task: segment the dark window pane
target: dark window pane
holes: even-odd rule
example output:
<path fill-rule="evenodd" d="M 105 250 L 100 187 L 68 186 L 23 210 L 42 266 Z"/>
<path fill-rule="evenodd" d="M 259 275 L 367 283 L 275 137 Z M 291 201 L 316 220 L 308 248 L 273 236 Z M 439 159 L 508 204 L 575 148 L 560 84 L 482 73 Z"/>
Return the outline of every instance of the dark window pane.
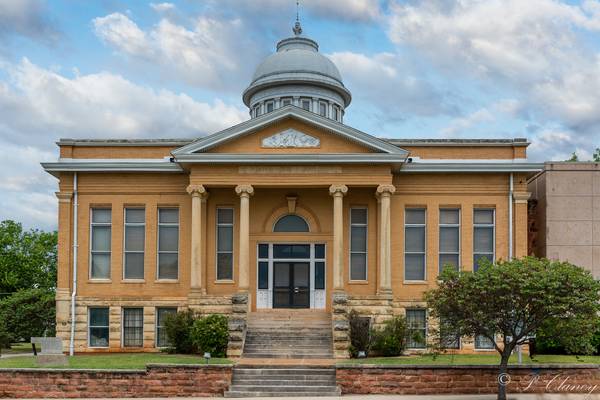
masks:
<path fill-rule="evenodd" d="M 302 108 L 305 110 L 310 110 L 310 105 L 311 101 L 309 100 L 302 100 Z"/>
<path fill-rule="evenodd" d="M 266 112 L 272 112 L 274 108 L 274 103 L 272 102 L 270 102 L 266 104 Z"/>
<path fill-rule="evenodd" d="M 494 244 L 494 229 L 491 227 L 474 227 L 474 253 L 489 253 L 493 252 Z"/>
<path fill-rule="evenodd" d="M 164 328 L 164 322 L 167 315 L 174 314 L 178 311 L 176 307 L 162 307 L 156 309 L 157 316 L 156 337 L 156 347 L 165 347 L 170 346 L 170 342 L 168 337 Z"/>
<path fill-rule="evenodd" d="M 109 308 L 89 308 L 89 319 L 90 317 L 89 326 L 104 326 L 109 327 Z"/>
<path fill-rule="evenodd" d="M 320 103 L 319 106 L 319 111 L 320 115 L 325 116 L 327 115 L 327 105 L 324 103 Z"/>
<path fill-rule="evenodd" d="M 127 208 L 125 214 L 125 222 L 128 223 L 144 223 L 145 221 L 145 210 L 141 208 L 138 209 L 134 208 Z"/>
<path fill-rule="evenodd" d="M 361 253 L 357 254 L 352 253 L 351 256 L 350 275 L 351 273 L 350 280 L 367 280 L 366 271 L 366 254 Z"/>
<path fill-rule="evenodd" d="M 309 227 L 306 221 L 302 217 L 295 215 L 286 215 L 279 219 L 276 223 L 273 230 L 275 232 L 309 232 Z"/>
<path fill-rule="evenodd" d="M 233 280 L 233 257 L 232 253 L 217 253 L 217 280 Z"/>
<path fill-rule="evenodd" d="M 441 209 L 440 212 L 440 224 L 459 224 L 460 220 L 460 216 L 459 218 L 460 213 L 458 209 Z"/>
<path fill-rule="evenodd" d="M 405 254 L 405 280 L 425 280 L 425 266 L 424 262 L 425 260 L 425 256 L 420 254 Z"/>
<path fill-rule="evenodd" d="M 179 210 L 175 208 L 163 208 L 159 209 L 159 223 L 164 223 L 177 224 L 179 221 Z"/>
<path fill-rule="evenodd" d="M 110 254 L 92 254 L 91 265 L 91 278 L 96 279 L 106 279 L 110 278 Z"/>
<path fill-rule="evenodd" d="M 274 258 L 310 258 L 310 245 L 274 245 Z"/>
<path fill-rule="evenodd" d="M 494 344 L 491 340 L 486 337 L 482 335 L 476 335 L 475 340 L 474 347 L 477 349 L 495 349 Z"/>
<path fill-rule="evenodd" d="M 91 251 L 111 251 L 111 226 L 92 226 L 92 242 Z"/>
<path fill-rule="evenodd" d="M 351 223 L 354 224 L 366 224 L 367 222 L 367 209 L 365 208 L 355 208 L 351 209 Z"/>
<path fill-rule="evenodd" d="M 143 346 L 143 308 L 125 308 L 123 311 L 123 345 L 126 347 L 139 347 Z"/>
<path fill-rule="evenodd" d="M 425 252 L 425 227 L 415 227 L 411 226 L 405 228 L 405 252 Z"/>
<path fill-rule="evenodd" d="M 90 330 L 90 337 L 89 339 L 91 347 L 108 347 L 109 341 L 109 327 L 98 328 L 94 328 L 90 327 L 89 332 Z"/>
<path fill-rule="evenodd" d="M 268 258 L 268 245 L 266 244 L 259 244 L 258 249 L 259 258 Z"/>
<path fill-rule="evenodd" d="M 325 289 L 325 263 L 323 262 L 315 262 L 315 289 L 320 290 Z"/>
<path fill-rule="evenodd" d="M 294 286 L 302 288 L 309 288 L 310 271 L 310 267 L 309 263 L 293 263 L 293 274 Z"/>
<path fill-rule="evenodd" d="M 290 265 L 287 263 L 274 263 L 274 288 L 282 287 L 284 288 L 288 288 L 290 284 Z"/>
<path fill-rule="evenodd" d="M 440 247 L 439 252 L 459 252 L 459 228 L 455 227 L 440 227 Z"/>
<path fill-rule="evenodd" d="M 217 229 L 217 251 L 233 251 L 233 228 L 230 226 L 219 226 Z"/>
<path fill-rule="evenodd" d="M 408 224 L 425 224 L 425 210 L 423 209 L 406 209 L 405 223 Z"/>
<path fill-rule="evenodd" d="M 406 318 L 408 330 L 407 348 L 424 348 L 426 343 L 426 314 L 425 310 L 406 310 Z"/>
<path fill-rule="evenodd" d="M 474 210 L 474 224 L 493 224 L 494 222 L 494 210 Z"/>
<path fill-rule="evenodd" d="M 366 252 L 366 243 L 367 237 L 366 239 L 367 231 L 366 226 L 351 226 L 351 251 L 356 252 Z"/>
<path fill-rule="evenodd" d="M 174 253 L 163 253 L 159 255 L 158 279 L 178 279 L 178 254 Z"/>
<path fill-rule="evenodd" d="M 443 268 L 449 265 L 453 267 L 457 270 L 458 270 L 459 256 L 458 254 L 440 254 L 439 259 L 439 269 L 440 273 L 443 269 Z"/>
<path fill-rule="evenodd" d="M 178 233 L 179 227 L 174 227 L 160 226 L 159 229 L 159 251 L 178 251 Z"/>
<path fill-rule="evenodd" d="M 476 271 L 481 267 L 483 258 L 489 260 L 487 261 L 493 262 L 493 255 L 491 254 L 475 254 L 474 257 L 474 261 L 473 263 L 474 267 L 474 271 Z"/>
<path fill-rule="evenodd" d="M 145 228 L 142 226 L 126 226 L 125 231 L 125 251 L 144 251 L 145 232 Z"/>
<path fill-rule="evenodd" d="M 217 211 L 217 216 L 218 224 L 233 224 L 233 209 L 231 208 L 219 208 Z"/>
<path fill-rule="evenodd" d="M 111 221 L 111 209 L 103 209 L 96 208 L 92 209 L 92 222 L 95 223 L 110 223 Z"/>
<path fill-rule="evenodd" d="M 125 253 L 125 260 L 124 279 L 144 279 L 144 253 Z"/>
<path fill-rule="evenodd" d="M 315 258 L 320 259 L 324 259 L 325 257 L 325 245 L 323 244 L 316 244 L 315 247 Z"/>
<path fill-rule="evenodd" d="M 258 265 L 258 289 L 268 289 L 268 262 L 259 262 Z"/>

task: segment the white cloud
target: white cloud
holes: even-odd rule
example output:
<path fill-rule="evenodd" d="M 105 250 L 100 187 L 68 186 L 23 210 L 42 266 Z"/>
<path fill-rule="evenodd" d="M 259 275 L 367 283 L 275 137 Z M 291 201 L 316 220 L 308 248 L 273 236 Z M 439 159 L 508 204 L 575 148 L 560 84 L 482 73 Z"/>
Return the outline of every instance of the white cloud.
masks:
<path fill-rule="evenodd" d="M 141 59 L 160 66 L 165 71 L 169 71 L 191 84 L 218 90 L 226 88 L 239 90 L 242 85 L 248 83 L 250 76 L 249 64 L 254 65 L 258 59 L 259 50 L 244 33 L 241 19 L 222 20 L 203 16 L 195 18 L 191 29 L 173 22 L 167 18 L 161 19 L 159 23 L 147 31 L 140 29 L 136 23 L 122 13 L 114 13 L 104 17 L 94 18 L 93 23 L 96 35 L 106 43 L 125 55 Z"/>
<path fill-rule="evenodd" d="M 0 146 L 3 150 L 3 156 L 0 162 L 0 188 L 3 194 L 0 201 L 0 219 L 18 217 L 28 226 L 38 226 L 49 228 L 55 226 L 55 199 L 52 194 L 56 189 L 56 180 L 42 171 L 39 162 L 58 158 L 58 150 L 53 144 L 59 137 L 86 138 L 106 138 L 199 137 L 238 123 L 247 118 L 246 112 L 217 100 L 210 104 L 199 102 L 184 94 L 177 94 L 167 90 L 156 90 L 135 84 L 118 75 L 105 72 L 77 76 L 70 78 L 40 67 L 25 59 L 20 64 L 0 64 L 0 71 L 8 74 L 9 80 L 5 82 L 0 81 Z"/>
<path fill-rule="evenodd" d="M 429 116 L 447 112 L 451 113 L 451 107 L 443 103 L 444 98 L 424 77 L 413 71 L 411 66 L 395 54 L 387 53 L 379 53 L 372 56 L 350 52 L 336 52 L 329 56 L 340 70 L 346 84 L 357 99 L 363 99 L 374 105 L 385 112 L 392 112 L 415 116 Z"/>
<path fill-rule="evenodd" d="M 45 8 L 45 2 L 41 0 L 20 0 L 16 1 L 6 0 L 0 0 L 0 40 L 4 35 L 15 34 L 22 35 L 41 42 L 48 43 L 53 43 L 58 39 L 59 35 L 57 28 L 47 16 L 47 11 Z"/>
<path fill-rule="evenodd" d="M 150 7 L 156 11 L 157 12 L 165 12 L 173 10 L 176 6 L 172 3 L 164 2 L 162 3 L 150 3 Z"/>
<path fill-rule="evenodd" d="M 519 102 L 513 99 L 505 99 L 495 103 L 488 107 L 481 108 L 473 112 L 466 116 L 453 119 L 448 125 L 440 131 L 441 135 L 445 137 L 456 137 L 468 132 L 466 131 L 476 125 L 482 124 L 482 123 L 495 121 L 500 117 L 508 115 L 513 117 L 519 110 L 520 106 Z"/>

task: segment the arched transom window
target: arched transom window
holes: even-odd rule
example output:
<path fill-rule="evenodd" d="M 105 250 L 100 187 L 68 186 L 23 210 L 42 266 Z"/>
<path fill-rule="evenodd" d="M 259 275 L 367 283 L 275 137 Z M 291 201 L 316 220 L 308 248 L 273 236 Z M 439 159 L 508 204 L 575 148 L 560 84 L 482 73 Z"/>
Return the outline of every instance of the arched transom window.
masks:
<path fill-rule="evenodd" d="M 309 232 L 309 226 L 305 219 L 297 215 L 293 214 L 289 214 L 281 217 L 275 224 L 273 230 L 275 232 Z"/>

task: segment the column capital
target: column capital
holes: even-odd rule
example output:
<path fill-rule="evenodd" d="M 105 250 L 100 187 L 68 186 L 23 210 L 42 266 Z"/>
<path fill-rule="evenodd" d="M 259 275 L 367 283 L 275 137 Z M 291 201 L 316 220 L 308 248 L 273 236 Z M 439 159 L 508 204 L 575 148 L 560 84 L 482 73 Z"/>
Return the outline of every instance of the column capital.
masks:
<path fill-rule="evenodd" d="M 516 204 L 517 203 L 527 203 L 531 195 L 531 192 L 513 192 L 513 198 Z"/>
<path fill-rule="evenodd" d="M 236 185 L 235 190 L 236 194 L 241 197 L 246 196 L 252 196 L 254 193 L 254 189 L 252 185 L 248 184 L 242 184 L 237 186 Z"/>
<path fill-rule="evenodd" d="M 377 187 L 376 191 L 376 195 L 377 197 L 382 196 L 388 196 L 394 194 L 396 190 L 395 186 L 391 184 L 382 184 Z"/>
<path fill-rule="evenodd" d="M 203 185 L 199 184 L 191 184 L 187 187 L 186 191 L 193 197 L 196 197 L 205 198 L 209 195 L 206 189 Z"/>
<path fill-rule="evenodd" d="M 59 203 L 68 203 L 71 201 L 73 194 L 72 192 L 55 192 L 55 194 L 59 201 Z"/>
<path fill-rule="evenodd" d="M 330 195 L 334 196 L 344 196 L 346 195 L 348 191 L 348 187 L 346 185 L 342 184 L 333 184 L 329 187 L 329 191 Z"/>

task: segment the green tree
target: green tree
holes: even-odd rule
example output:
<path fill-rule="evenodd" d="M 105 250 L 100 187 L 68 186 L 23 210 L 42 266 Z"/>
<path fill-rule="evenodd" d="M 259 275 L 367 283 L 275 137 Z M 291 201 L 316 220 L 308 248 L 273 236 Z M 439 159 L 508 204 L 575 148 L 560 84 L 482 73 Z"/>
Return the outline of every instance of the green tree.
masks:
<path fill-rule="evenodd" d="M 578 156 L 576 152 L 573 152 L 570 158 L 564 161 L 571 162 L 578 162 L 579 160 Z"/>
<path fill-rule="evenodd" d="M 37 230 L 25 231 L 20 223 L 9 220 L 0 222 L 0 295 L 14 292 L 21 289 L 36 288 L 54 289 L 56 282 L 57 254 L 57 233 Z"/>
<path fill-rule="evenodd" d="M 42 288 L 37 288 L 33 289 L 24 289 L 14 293 L 0 301 L 0 331 L 4 331 L 8 333 L 11 341 L 29 340 L 33 336 L 53 336 L 55 333 L 55 305 L 54 292 L 48 289 Z"/>
<path fill-rule="evenodd" d="M 593 161 L 596 162 L 600 162 L 600 147 L 596 148 L 594 153 L 593 154 Z"/>
<path fill-rule="evenodd" d="M 568 263 L 530 257 L 484 264 L 477 272 L 460 272 L 447 268 L 441 274 L 439 286 L 427 292 L 425 296 L 432 317 L 445 321 L 459 336 L 472 336 L 481 335 L 493 341 L 496 349 L 500 354 L 499 376 L 506 373 L 510 355 L 517 346 L 523 344 L 545 323 L 551 322 L 569 326 L 570 335 L 591 340 L 598 320 L 600 283 L 596 281 L 588 271 Z M 579 351 L 591 352 L 593 346 L 580 340 L 571 342 L 569 346 L 580 347 Z M 498 400 L 506 400 L 506 387 L 498 383 Z M 496 342 L 497 334 L 501 339 Z"/>

